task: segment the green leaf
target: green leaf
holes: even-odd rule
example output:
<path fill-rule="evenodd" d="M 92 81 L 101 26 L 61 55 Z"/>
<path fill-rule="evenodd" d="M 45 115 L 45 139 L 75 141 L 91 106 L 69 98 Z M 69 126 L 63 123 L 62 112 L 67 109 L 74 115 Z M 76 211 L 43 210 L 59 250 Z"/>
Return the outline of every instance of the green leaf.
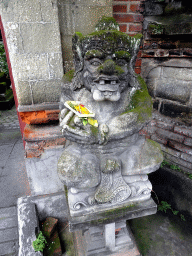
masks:
<path fill-rule="evenodd" d="M 34 241 L 33 241 L 32 245 L 34 249 L 37 253 L 37 251 L 43 252 L 43 250 L 45 247 L 47 242 L 46 239 L 43 234 L 41 230 L 38 235 L 36 240 Z"/>
<path fill-rule="evenodd" d="M 88 120 L 87 119 L 83 119 L 83 125 L 86 126 L 88 122 Z"/>
<path fill-rule="evenodd" d="M 171 205 L 164 201 L 160 201 L 162 202 L 158 205 L 158 210 L 159 210 L 166 213 L 167 210 L 170 209 L 171 209 Z"/>

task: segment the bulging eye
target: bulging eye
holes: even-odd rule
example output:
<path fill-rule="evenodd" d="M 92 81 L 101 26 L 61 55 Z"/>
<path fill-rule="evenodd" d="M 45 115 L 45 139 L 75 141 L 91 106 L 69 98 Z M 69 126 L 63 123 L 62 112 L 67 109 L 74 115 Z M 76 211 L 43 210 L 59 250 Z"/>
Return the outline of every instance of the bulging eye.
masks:
<path fill-rule="evenodd" d="M 127 61 L 123 59 L 118 59 L 120 60 L 116 60 L 116 64 L 119 66 L 125 66 L 127 63 Z"/>
<path fill-rule="evenodd" d="M 91 60 L 90 63 L 92 66 L 100 66 L 102 63 L 98 60 Z"/>

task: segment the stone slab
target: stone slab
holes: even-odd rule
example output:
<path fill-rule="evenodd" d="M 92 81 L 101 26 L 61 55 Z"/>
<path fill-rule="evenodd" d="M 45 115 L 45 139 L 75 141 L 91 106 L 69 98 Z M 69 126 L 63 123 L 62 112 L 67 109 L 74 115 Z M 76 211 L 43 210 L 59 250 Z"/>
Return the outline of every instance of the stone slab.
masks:
<path fill-rule="evenodd" d="M 10 242 L 0 243 L 0 255 L 4 255 L 4 256 L 11 253 L 16 253 L 13 255 L 17 255 L 18 250 L 19 246 L 19 245 L 18 241 L 12 241 Z"/>
<path fill-rule="evenodd" d="M 12 241 L 13 240 L 17 240 L 18 238 L 18 229 L 17 227 L 13 227 L 13 228 L 6 229 L 4 230 L 0 230 L 0 235 L 2 244 L 4 242 Z"/>
<path fill-rule="evenodd" d="M 0 218 L 0 230 L 14 227 L 17 227 L 18 223 L 17 222 L 17 217 L 15 214 L 15 216 L 7 218 L 6 217 Z"/>
<path fill-rule="evenodd" d="M 39 196 L 25 197 L 20 197 L 18 200 L 17 205 L 24 204 L 35 204 L 37 209 L 38 215 L 39 220 L 42 221 L 47 217 L 50 216 L 57 219 L 62 222 L 63 221 L 64 222 L 67 220 L 68 212 L 67 206 L 66 199 L 64 192 L 62 192 L 53 194 Z M 25 210 L 24 212 L 23 210 L 23 214 L 26 214 Z"/>
<path fill-rule="evenodd" d="M 64 191 L 64 187 L 57 174 L 57 163 L 60 156 L 63 150 L 63 146 L 58 146 L 54 148 L 46 150 L 42 153 L 41 157 L 37 158 L 28 158 L 25 160 L 27 173 L 28 175 L 31 192 L 31 195 L 35 196 L 38 195 L 49 194 Z"/>
<path fill-rule="evenodd" d="M 32 246 L 32 242 L 36 239 L 36 235 L 39 231 L 39 225 L 37 215 L 36 208 L 34 203 L 23 203 L 20 199 L 20 204 L 18 204 L 18 219 L 19 239 L 19 256 L 27 255 L 28 256 L 32 256 L 36 255 L 36 254 L 33 247 Z"/>
<path fill-rule="evenodd" d="M 0 211 L 0 219 L 3 218 L 8 218 L 14 216 L 18 215 L 17 214 L 17 209 L 14 205 L 13 207 L 5 208 L 1 208 Z"/>
<path fill-rule="evenodd" d="M 40 104 L 28 105 L 19 105 L 17 110 L 19 111 L 17 112 L 30 112 L 34 111 L 49 110 L 58 110 L 59 108 L 59 103 L 55 103 L 55 102 L 53 103 L 44 103 Z"/>
<path fill-rule="evenodd" d="M 120 207 L 114 210 L 114 206 L 112 210 L 108 210 L 107 212 L 105 208 L 103 211 L 97 212 L 92 212 L 92 213 L 80 216 L 73 217 L 69 216 L 69 223 L 70 231 L 72 232 L 76 230 L 83 230 L 93 226 L 101 225 L 113 222 L 115 221 L 132 219 L 136 218 L 153 214 L 155 214 L 157 210 L 157 206 L 156 205 L 152 199 L 142 202 L 133 204 L 130 208 L 130 204 L 121 208 Z"/>

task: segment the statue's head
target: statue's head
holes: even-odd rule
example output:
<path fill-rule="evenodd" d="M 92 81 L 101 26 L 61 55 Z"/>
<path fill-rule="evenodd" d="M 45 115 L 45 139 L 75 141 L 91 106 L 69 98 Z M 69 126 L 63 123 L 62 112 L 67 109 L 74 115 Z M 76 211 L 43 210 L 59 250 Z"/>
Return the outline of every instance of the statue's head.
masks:
<path fill-rule="evenodd" d="M 127 87 L 139 87 L 135 78 L 134 66 L 140 43 L 140 39 L 128 36 L 128 35 L 119 31 L 119 27 L 115 20 L 112 18 L 103 17 L 96 27 L 96 31 L 88 35 L 84 36 L 80 33 L 76 33 L 73 39 L 73 47 L 75 67 L 76 74 L 73 84 L 74 82 L 74 88 L 85 86 L 84 87 L 93 93 L 93 99 L 97 101 L 109 100 L 110 101 L 119 101 L 121 94 Z"/>

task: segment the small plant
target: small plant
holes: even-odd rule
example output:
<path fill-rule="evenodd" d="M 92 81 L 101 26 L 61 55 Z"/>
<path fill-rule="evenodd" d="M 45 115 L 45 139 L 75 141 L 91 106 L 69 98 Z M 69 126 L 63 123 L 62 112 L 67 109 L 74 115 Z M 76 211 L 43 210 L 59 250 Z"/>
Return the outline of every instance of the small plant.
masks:
<path fill-rule="evenodd" d="M 9 72 L 6 56 L 4 46 L 1 42 L 0 44 L 0 72 L 1 72 L 5 73 L 8 78 L 9 76 Z"/>
<path fill-rule="evenodd" d="M 161 211 L 166 213 L 168 211 L 166 210 L 171 210 L 174 215 L 176 215 L 180 212 L 176 210 L 173 210 L 170 204 L 169 204 L 165 201 L 161 201 L 161 202 L 158 206 L 158 211 Z M 185 215 L 181 214 L 180 215 L 181 220 L 186 221 L 184 216 Z"/>
<path fill-rule="evenodd" d="M 172 213 L 175 215 L 176 215 L 180 212 L 172 209 Z"/>
<path fill-rule="evenodd" d="M 170 209 L 171 209 L 171 205 L 164 201 L 160 201 L 162 202 L 158 205 L 158 210 L 159 210 L 166 213 L 167 210 Z"/>
<path fill-rule="evenodd" d="M 37 251 L 43 252 L 43 250 L 45 247 L 47 243 L 46 239 L 43 234 L 41 230 L 37 236 L 37 239 L 34 241 L 33 241 L 32 245 L 34 249 L 37 253 Z"/>
<path fill-rule="evenodd" d="M 188 176 L 191 180 L 192 178 L 192 174 L 188 174 Z"/>
<path fill-rule="evenodd" d="M 180 218 L 184 221 L 186 221 L 186 220 L 183 214 L 180 214 Z"/>
<path fill-rule="evenodd" d="M 163 166 L 168 165 L 170 164 L 166 161 L 164 159 L 163 162 L 162 162 L 160 167 L 162 168 Z"/>
<path fill-rule="evenodd" d="M 173 170 L 180 171 L 181 173 L 181 168 L 176 165 L 170 165 L 170 168 Z"/>

